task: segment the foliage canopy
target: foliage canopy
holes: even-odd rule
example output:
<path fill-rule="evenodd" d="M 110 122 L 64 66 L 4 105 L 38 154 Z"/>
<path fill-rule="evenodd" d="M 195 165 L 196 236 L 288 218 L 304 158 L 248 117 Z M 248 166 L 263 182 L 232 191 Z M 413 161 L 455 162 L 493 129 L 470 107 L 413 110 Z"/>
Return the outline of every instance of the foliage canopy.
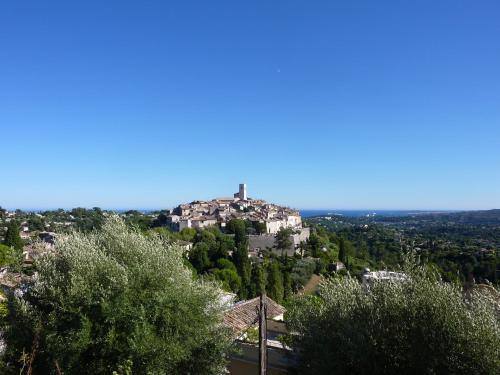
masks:
<path fill-rule="evenodd" d="M 17 223 L 13 220 L 11 220 L 8 224 L 6 233 L 5 235 L 4 244 L 17 250 L 22 250 L 23 246 L 23 242 L 20 236 L 19 231 L 19 227 Z"/>
<path fill-rule="evenodd" d="M 318 296 L 298 297 L 288 311 L 289 329 L 296 334 L 290 337 L 292 343 L 302 354 L 302 368 L 300 373 L 309 374 L 400 374 L 404 373 L 413 374 L 500 374 L 500 325 L 499 304 L 490 295 L 475 291 L 465 296 L 460 285 L 442 282 L 436 272 L 410 262 L 402 269 L 409 277 L 404 281 L 378 281 L 367 288 L 353 278 L 334 278 L 321 284 Z"/>
<path fill-rule="evenodd" d="M 110 374 L 114 371 L 121 373 L 125 368 L 136 374 L 220 374 L 225 365 L 226 355 L 231 345 L 230 335 L 222 325 L 220 308 L 216 302 L 221 292 L 215 284 L 193 279 L 190 271 L 184 267 L 180 249 L 170 245 L 157 235 L 145 237 L 134 229 L 128 229 L 123 221 L 114 216 L 106 220 L 101 230 L 86 234 L 75 232 L 57 239 L 54 251 L 42 256 L 37 263 L 38 277 L 27 287 L 23 297 L 11 297 L 8 320 L 5 330 L 7 349 L 6 357 L 14 372 L 16 363 L 23 352 L 33 359 L 34 373 L 55 374 L 57 366 L 64 374 Z"/>

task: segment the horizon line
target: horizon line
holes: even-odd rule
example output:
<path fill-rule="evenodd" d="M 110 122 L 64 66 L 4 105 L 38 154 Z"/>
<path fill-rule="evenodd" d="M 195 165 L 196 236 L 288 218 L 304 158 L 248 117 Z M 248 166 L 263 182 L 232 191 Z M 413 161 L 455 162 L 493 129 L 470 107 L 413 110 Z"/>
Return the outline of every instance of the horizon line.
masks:
<path fill-rule="evenodd" d="M 462 208 L 387 208 L 295 208 L 296 210 L 303 211 L 415 211 L 438 212 L 449 212 L 472 211 L 485 211 L 494 210 L 500 208 L 470 208 L 466 209 Z M 143 211 L 160 211 L 174 208 L 172 207 L 168 208 L 152 207 L 111 207 L 89 206 L 78 205 L 70 207 L 41 207 L 37 208 L 29 207 L 18 207 L 14 208 L 10 207 L 5 207 L 0 205 L 0 207 L 10 212 L 17 210 L 28 212 L 53 211 L 61 209 L 68 211 L 75 208 L 81 208 L 88 209 L 99 208 L 106 211 L 126 211 L 130 210 Z"/>

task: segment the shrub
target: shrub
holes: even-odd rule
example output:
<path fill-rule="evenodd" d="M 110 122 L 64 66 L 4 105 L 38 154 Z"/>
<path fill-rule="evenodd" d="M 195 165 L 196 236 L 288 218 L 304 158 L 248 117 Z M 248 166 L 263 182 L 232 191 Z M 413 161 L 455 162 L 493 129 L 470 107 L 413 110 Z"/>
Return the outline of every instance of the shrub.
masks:
<path fill-rule="evenodd" d="M 15 263 L 17 257 L 16 256 L 20 252 L 6 245 L 2 244 L 0 244 L 0 265 L 1 267 Z"/>
<path fill-rule="evenodd" d="M 221 281 L 223 289 L 229 292 L 239 293 L 241 286 L 241 279 L 236 270 L 229 268 L 225 268 L 221 270 L 217 269 L 213 274 L 217 280 Z"/>
<path fill-rule="evenodd" d="M 306 285 L 309 280 L 314 272 L 316 268 L 317 262 L 314 258 L 304 258 L 298 260 L 293 267 L 291 274 L 291 277 L 293 285 L 296 290 Z"/>
<path fill-rule="evenodd" d="M 409 277 L 404 281 L 377 281 L 367 289 L 355 279 L 348 277 L 331 279 L 321 284 L 318 296 L 298 297 L 286 313 L 292 335 L 288 338 L 301 355 L 301 373 L 308 374 L 404 374 L 500 374 L 500 320 L 497 302 L 488 294 L 473 292 L 465 297 L 459 285 L 442 282 L 435 271 L 408 262 L 402 269 Z"/>
<path fill-rule="evenodd" d="M 101 231 L 84 234 L 75 232 L 57 240 L 54 251 L 41 257 L 37 263 L 38 277 L 30 284 L 24 286 L 25 292 L 22 298 L 11 297 L 5 337 L 7 341 L 7 359 L 16 364 L 22 353 L 32 361 L 34 373 L 56 373 L 56 367 L 66 374 L 111 374 L 114 370 L 118 373 L 151 374 L 219 374 L 224 369 L 227 351 L 231 342 L 229 334 L 222 326 L 222 317 L 217 302 L 220 291 L 215 285 L 192 278 L 192 274 L 183 264 L 181 250 L 168 244 L 159 236 L 145 237 L 136 230 L 130 229 L 116 216 L 106 221 Z"/>

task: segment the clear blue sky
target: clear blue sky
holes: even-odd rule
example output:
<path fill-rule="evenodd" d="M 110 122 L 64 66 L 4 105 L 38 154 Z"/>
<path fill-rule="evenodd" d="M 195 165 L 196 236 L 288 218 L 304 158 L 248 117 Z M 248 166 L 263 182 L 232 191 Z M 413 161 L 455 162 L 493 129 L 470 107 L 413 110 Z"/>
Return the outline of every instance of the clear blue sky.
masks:
<path fill-rule="evenodd" d="M 0 6 L 0 133 L 2 162 L 0 186 L 0 205 L 9 208 L 48 208 L 81 206 L 115 208 L 160 208 L 195 199 L 229 195 L 236 191 L 238 182 L 248 183 L 250 195 L 299 208 L 476 209 L 500 208 L 500 4 L 499 0 L 359 1 L 61 1 L 36 1 L 4 1 Z"/>

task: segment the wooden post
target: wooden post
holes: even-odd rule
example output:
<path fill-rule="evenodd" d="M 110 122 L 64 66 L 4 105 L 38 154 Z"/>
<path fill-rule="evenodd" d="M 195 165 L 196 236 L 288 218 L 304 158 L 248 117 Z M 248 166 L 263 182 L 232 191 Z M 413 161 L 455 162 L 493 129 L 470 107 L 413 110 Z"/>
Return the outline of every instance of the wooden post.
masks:
<path fill-rule="evenodd" d="M 266 296 L 264 291 L 260 296 L 259 317 L 259 375 L 266 375 L 267 369 L 267 315 Z"/>

